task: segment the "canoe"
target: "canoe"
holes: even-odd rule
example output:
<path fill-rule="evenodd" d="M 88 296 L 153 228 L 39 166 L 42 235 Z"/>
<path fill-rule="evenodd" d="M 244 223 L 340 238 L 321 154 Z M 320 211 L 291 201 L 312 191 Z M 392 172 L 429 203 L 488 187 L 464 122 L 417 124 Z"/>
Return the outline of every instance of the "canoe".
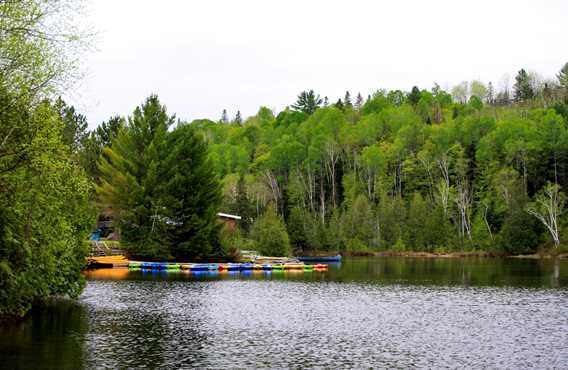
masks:
<path fill-rule="evenodd" d="M 263 268 L 264 266 L 260 264 L 253 264 L 253 270 L 263 270 Z"/>
<path fill-rule="evenodd" d="M 263 270 L 268 271 L 272 270 L 272 265 L 270 264 L 263 264 L 262 267 Z"/>
<path fill-rule="evenodd" d="M 304 264 L 302 263 L 288 263 L 284 264 L 284 269 L 288 269 L 289 270 L 293 269 L 302 270 L 304 269 Z"/>
<path fill-rule="evenodd" d="M 284 264 L 272 264 L 272 270 L 283 270 L 284 268 Z"/>
<path fill-rule="evenodd" d="M 323 256 L 315 257 L 317 256 L 309 257 L 297 257 L 297 259 L 303 262 L 341 262 L 342 258 L 339 254 L 335 256 Z"/>
<path fill-rule="evenodd" d="M 193 264 L 195 265 L 190 265 L 190 271 L 209 271 L 209 266 L 206 264 Z"/>

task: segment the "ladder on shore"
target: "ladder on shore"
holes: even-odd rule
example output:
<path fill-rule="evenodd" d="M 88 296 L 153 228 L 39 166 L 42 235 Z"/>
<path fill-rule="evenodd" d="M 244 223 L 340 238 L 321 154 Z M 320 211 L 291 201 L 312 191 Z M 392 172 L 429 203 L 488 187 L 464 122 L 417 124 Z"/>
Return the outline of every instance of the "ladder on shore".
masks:
<path fill-rule="evenodd" d="M 114 248 L 108 246 L 102 241 L 91 240 L 91 247 L 90 256 L 96 257 L 107 256 L 124 256 L 124 251 L 120 249 Z"/>

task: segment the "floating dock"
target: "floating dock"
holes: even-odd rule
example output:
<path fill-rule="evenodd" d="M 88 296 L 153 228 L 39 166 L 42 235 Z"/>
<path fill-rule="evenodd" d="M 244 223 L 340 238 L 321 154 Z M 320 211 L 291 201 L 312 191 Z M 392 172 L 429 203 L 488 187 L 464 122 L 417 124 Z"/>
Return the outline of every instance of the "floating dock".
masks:
<path fill-rule="evenodd" d="M 293 263 L 271 264 L 236 263 L 212 263 L 208 264 L 188 263 L 145 262 L 130 261 L 126 266 L 131 269 L 168 270 L 185 270 L 198 272 L 211 271 L 217 271 L 221 272 L 226 271 L 261 271 L 284 270 L 303 270 L 301 271 L 328 270 L 328 264 L 315 264 Z"/>
<path fill-rule="evenodd" d="M 302 262 L 270 263 L 253 263 L 249 262 L 241 263 L 211 263 L 207 264 L 199 263 L 178 263 L 158 262 L 130 261 L 124 256 L 102 256 L 98 257 L 87 257 L 88 265 L 92 267 L 111 268 L 126 267 L 130 269 L 141 269 L 171 271 L 182 270 L 198 272 L 199 271 L 217 271 L 221 272 L 228 271 L 281 271 L 285 270 L 306 271 L 320 271 L 329 269 L 327 264 L 306 264 Z"/>

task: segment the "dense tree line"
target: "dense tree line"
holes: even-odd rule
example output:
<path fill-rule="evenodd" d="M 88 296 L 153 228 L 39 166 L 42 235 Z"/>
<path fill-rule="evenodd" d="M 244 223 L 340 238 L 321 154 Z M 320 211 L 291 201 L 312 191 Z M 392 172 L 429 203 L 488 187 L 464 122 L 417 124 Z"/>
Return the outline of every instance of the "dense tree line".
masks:
<path fill-rule="evenodd" d="M 231 121 L 225 109 L 219 122 L 203 119 L 185 123 L 168 114 L 156 96 L 151 96 L 127 118 L 113 117 L 89 133 L 86 118 L 56 96 L 71 79 L 82 39 L 76 28 L 65 29 L 71 8 L 58 1 L 0 1 L 0 316 L 25 314 L 33 301 L 57 294 L 78 295 L 83 285 L 79 270 L 84 267 L 88 232 L 93 228 L 96 211 L 111 214 L 123 244 L 133 257 L 188 260 L 225 257 L 231 248 L 254 248 L 266 254 L 281 255 L 319 251 L 359 252 L 385 250 L 445 251 L 471 249 L 517 253 L 533 251 L 540 245 L 562 248 L 568 229 L 564 208 L 565 190 L 568 186 L 568 63 L 560 70 L 555 80 L 546 81 L 523 69 L 517 75 L 511 92 L 506 83 L 498 91 L 480 81 L 462 82 L 448 92 L 435 85 L 430 91 L 413 87 L 410 92 L 380 90 L 365 99 L 359 92 L 353 100 L 349 91 L 335 103 L 311 90 L 302 92 L 294 104 L 277 114 L 262 106 L 255 116 L 244 119 L 239 111 Z M 221 230 L 215 216 L 220 209 L 244 216 L 236 235 Z"/>
<path fill-rule="evenodd" d="M 563 214 L 564 189 L 568 187 L 568 104 L 567 64 L 560 70 L 556 81 L 542 82 L 537 75 L 520 70 L 510 93 L 506 87 L 496 93 L 492 85 L 477 81 L 460 83 L 447 93 L 437 85 L 430 91 L 414 88 L 409 92 L 379 90 L 364 101 L 360 94 L 353 106 L 349 92 L 335 104 L 328 105 L 313 91 L 301 92 L 295 104 L 276 115 L 265 107 L 241 124 L 196 120 L 190 124 L 199 129 L 211 148 L 211 158 L 224 185 L 224 208 L 244 216 L 241 244 L 247 244 L 247 237 L 258 240 L 258 231 L 249 234 L 249 226 L 262 217 L 266 208 L 274 208 L 285 222 L 287 232 L 295 252 L 306 253 L 316 250 L 351 251 L 402 250 L 426 251 L 447 250 L 480 250 L 514 253 L 529 252 L 546 243 L 558 248 L 565 234 L 566 220 Z"/>
<path fill-rule="evenodd" d="M 84 266 L 87 247 L 85 240 L 94 220 L 94 210 L 89 201 L 90 183 L 78 161 L 82 138 L 77 134 L 86 130 L 86 120 L 62 101 L 53 98 L 61 86 L 70 81 L 70 76 L 74 71 L 74 57 L 81 35 L 58 21 L 74 15 L 60 1 L 0 1 L 0 317 L 25 315 L 34 301 L 57 294 L 78 295 L 84 285 L 79 271 Z"/>

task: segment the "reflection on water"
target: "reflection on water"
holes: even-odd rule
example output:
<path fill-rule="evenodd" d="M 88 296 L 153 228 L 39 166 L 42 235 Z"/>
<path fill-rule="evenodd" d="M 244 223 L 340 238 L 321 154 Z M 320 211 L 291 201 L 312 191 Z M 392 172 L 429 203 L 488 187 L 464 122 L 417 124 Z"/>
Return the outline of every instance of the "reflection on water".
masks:
<path fill-rule="evenodd" d="M 89 329 L 87 313 L 84 306 L 74 301 L 59 299 L 51 301 L 42 307 L 33 309 L 28 319 L 18 324 L 7 326 L 0 326 L 0 368 L 7 369 L 39 369 L 43 368 L 74 369 L 80 369 L 84 367 L 85 350 L 84 349 L 85 337 Z"/>
<path fill-rule="evenodd" d="M 88 286 L 77 304 L 59 300 L 43 310 L 36 310 L 24 323 L 0 329 L 0 368 L 184 368 L 193 367 L 216 368 L 298 367 L 475 368 L 564 368 L 568 362 L 568 261 L 474 259 L 468 260 L 381 258 L 350 258 L 326 272 L 204 273 L 98 270 L 87 273 Z"/>
<path fill-rule="evenodd" d="M 85 275 L 89 280 L 167 280 L 171 281 L 200 280 L 271 280 L 359 282 L 382 284 L 488 286 L 543 287 L 568 287 L 568 260 L 555 260 L 476 258 L 406 258 L 402 257 L 374 258 L 346 258 L 342 264 L 330 264 L 329 272 L 299 270 L 247 271 L 238 272 L 234 271 L 200 271 L 196 272 L 182 271 L 149 270 L 103 269 L 86 271 Z"/>

